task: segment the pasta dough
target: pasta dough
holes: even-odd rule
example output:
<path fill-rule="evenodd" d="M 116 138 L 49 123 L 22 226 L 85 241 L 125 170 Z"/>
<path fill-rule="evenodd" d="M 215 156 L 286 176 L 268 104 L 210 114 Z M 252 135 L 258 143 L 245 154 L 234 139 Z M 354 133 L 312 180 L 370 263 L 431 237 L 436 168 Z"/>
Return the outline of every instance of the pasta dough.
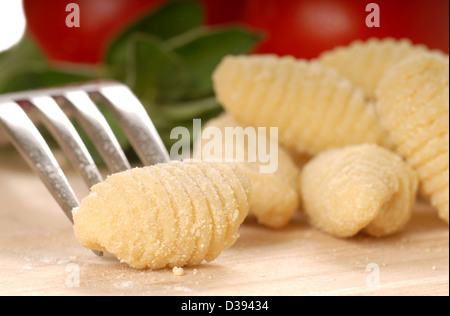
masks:
<path fill-rule="evenodd" d="M 301 178 L 301 189 L 303 201 L 303 207 L 312 224 L 327 233 L 340 237 L 352 237 L 362 230 L 370 235 L 378 237 L 389 235 L 399 231 L 410 219 L 418 185 L 417 177 L 414 171 L 396 154 L 376 145 L 366 144 L 331 150 L 320 154 L 305 166 Z"/>
<path fill-rule="evenodd" d="M 345 77 L 349 79 L 356 85 L 362 88 L 369 97 L 375 99 L 377 87 L 379 83 L 386 71 L 399 62 L 409 57 L 430 52 L 424 45 L 413 45 L 411 41 L 407 39 L 396 40 L 392 38 L 381 39 L 372 38 L 365 42 L 357 40 L 348 46 L 340 47 L 330 51 L 324 52 L 319 58 L 320 63 L 326 66 L 334 68 Z"/>
<path fill-rule="evenodd" d="M 134 268 L 150 268 L 155 269 L 200 264 L 203 260 L 212 261 L 225 249 L 231 246 L 238 237 L 238 228 L 247 215 L 249 208 L 247 198 L 250 186 L 247 178 L 236 164 L 226 163 L 173 162 L 139 169 L 134 169 L 108 177 L 106 181 L 93 187 L 90 195 L 82 201 L 80 208 L 73 212 L 75 234 L 79 242 L 87 248 L 110 252 Z"/>
<path fill-rule="evenodd" d="M 418 173 L 421 184 L 421 191 L 439 211 L 439 215 L 444 221 L 449 222 L 449 59 L 432 55 L 422 55 L 407 60 L 399 64 L 388 72 L 381 82 L 378 91 L 378 110 L 383 123 L 390 132 L 394 141 L 398 146 L 398 151 Z"/>
<path fill-rule="evenodd" d="M 366 143 L 375 143 L 387 146 L 391 145 L 386 131 L 380 124 L 373 105 L 366 102 L 366 97 L 363 91 L 357 88 L 348 80 L 343 78 L 333 69 L 325 67 L 316 62 L 309 62 L 288 57 L 264 56 L 230 56 L 225 58 L 218 67 L 213 76 L 214 86 L 218 99 L 230 114 L 238 121 L 250 126 L 278 127 L 280 143 L 288 149 L 303 154 L 314 155 L 324 150 L 348 145 Z"/>
<path fill-rule="evenodd" d="M 194 158 L 201 160 L 205 158 L 219 160 L 234 160 L 240 156 L 237 152 L 241 152 L 244 159 L 241 163 L 242 169 L 251 181 L 252 192 L 249 196 L 250 211 L 258 220 L 263 225 L 273 228 L 280 228 L 286 225 L 299 208 L 300 200 L 298 187 L 299 171 L 294 162 L 286 151 L 278 147 L 278 170 L 274 173 L 260 173 L 260 167 L 265 164 L 255 157 L 255 162 L 250 162 L 249 155 L 253 148 L 257 152 L 257 144 L 249 143 L 247 139 L 244 143 L 239 143 L 230 139 L 222 137 L 221 141 L 222 151 L 218 152 L 208 153 L 208 157 L 202 157 L 202 151 L 204 148 L 205 142 L 200 138 L 195 147 Z M 240 125 L 228 114 L 224 114 L 219 117 L 208 122 L 203 131 L 216 127 L 224 134 L 227 127 L 236 128 Z"/>

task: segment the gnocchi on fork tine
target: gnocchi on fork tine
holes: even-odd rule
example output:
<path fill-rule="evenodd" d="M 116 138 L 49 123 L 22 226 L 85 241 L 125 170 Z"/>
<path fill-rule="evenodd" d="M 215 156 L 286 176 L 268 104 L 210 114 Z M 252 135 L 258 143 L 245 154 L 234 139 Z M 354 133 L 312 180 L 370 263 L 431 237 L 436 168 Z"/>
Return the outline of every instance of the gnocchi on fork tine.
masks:
<path fill-rule="evenodd" d="M 0 96 L 0 127 L 30 166 L 36 172 L 62 209 L 66 215 L 73 223 L 72 210 L 79 206 L 79 202 L 47 143 L 39 132 L 35 124 L 42 123 L 50 132 L 75 168 L 81 175 L 85 183 L 90 187 L 104 181 L 101 174 L 84 143 L 66 113 L 76 118 L 92 140 L 94 145 L 104 160 L 109 172 L 114 173 L 130 169 L 130 164 L 105 118 L 94 102 L 100 102 L 111 112 L 120 124 L 137 154 L 144 165 L 149 165 L 168 162 L 170 158 L 164 145 L 151 120 L 140 102 L 125 85 L 114 82 L 94 82 L 83 84 Z M 19 103 L 29 105 L 30 111 L 35 112 L 38 122 L 34 123 Z"/>

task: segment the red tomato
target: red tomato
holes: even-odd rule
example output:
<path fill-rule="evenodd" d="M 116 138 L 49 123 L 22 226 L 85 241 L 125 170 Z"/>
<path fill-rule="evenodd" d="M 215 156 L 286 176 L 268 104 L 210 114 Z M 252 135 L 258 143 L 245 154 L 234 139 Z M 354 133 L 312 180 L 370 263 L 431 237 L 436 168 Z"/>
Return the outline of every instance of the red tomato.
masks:
<path fill-rule="evenodd" d="M 211 25 L 225 24 L 227 23 L 240 22 L 242 19 L 242 15 L 245 4 L 245 0 L 200 0 L 203 4 L 205 9 L 206 19 L 206 24 Z"/>
<path fill-rule="evenodd" d="M 55 61 L 96 64 L 100 62 L 105 48 L 110 39 L 127 24 L 152 8 L 167 0 L 72 0 L 68 1 L 56 0 L 24 0 L 24 8 L 27 20 L 28 28 L 48 56 Z M 66 26 L 66 17 L 71 13 L 65 11 L 68 3 L 75 3 L 79 5 L 80 11 L 80 28 L 70 28 Z"/>
<path fill-rule="evenodd" d="M 426 1 L 422 0 L 301 0 L 247 0 L 243 16 L 244 23 L 256 29 L 265 31 L 267 36 L 258 48 L 255 53 L 274 53 L 280 55 L 293 55 L 300 58 L 315 58 L 322 52 L 333 48 L 339 45 L 347 45 L 352 41 L 358 39 L 364 40 L 373 37 L 383 38 L 388 36 L 396 38 L 408 38 L 416 43 L 425 44 L 432 49 L 440 49 L 448 53 L 449 49 L 449 0 Z M 372 12 L 366 12 L 366 6 L 370 3 L 375 3 L 379 5 L 380 11 L 380 28 L 369 28 L 366 24 L 366 18 Z"/>

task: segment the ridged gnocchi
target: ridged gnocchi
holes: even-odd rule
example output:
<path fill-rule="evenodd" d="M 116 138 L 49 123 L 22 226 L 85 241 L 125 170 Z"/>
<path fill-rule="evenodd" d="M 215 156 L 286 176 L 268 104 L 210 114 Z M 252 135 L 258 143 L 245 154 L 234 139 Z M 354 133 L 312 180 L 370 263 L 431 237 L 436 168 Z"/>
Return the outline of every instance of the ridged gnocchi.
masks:
<path fill-rule="evenodd" d="M 444 221 L 449 222 L 449 59 L 434 55 L 423 55 L 408 59 L 388 71 L 380 84 L 378 91 L 379 102 L 377 107 L 382 121 L 387 129 L 391 132 L 392 138 L 397 145 L 398 151 L 418 173 L 421 185 L 422 194 L 431 200 L 432 205 L 438 209 L 439 215 Z"/>
<path fill-rule="evenodd" d="M 373 236 L 380 237 L 392 234 L 403 228 L 410 219 L 415 201 L 418 184 L 417 175 L 398 155 L 384 148 L 370 144 L 365 144 L 326 151 L 311 160 L 302 171 L 300 188 L 302 193 L 303 209 L 309 218 L 312 225 L 327 233 L 339 237 L 351 237 L 362 231 Z"/>
<path fill-rule="evenodd" d="M 211 261 L 218 257 L 221 252 L 232 245 L 238 237 L 238 229 L 247 215 L 249 208 L 247 197 L 250 189 L 250 183 L 237 164 L 229 163 L 172 162 L 114 174 L 107 178 L 105 182 L 94 186 L 90 195 L 82 201 L 80 208 L 73 211 L 75 236 L 84 247 L 111 253 L 131 266 L 138 269 L 149 268 L 154 269 L 179 267 L 199 264 L 204 260 Z"/>
<path fill-rule="evenodd" d="M 398 40 L 391 38 L 379 39 L 373 38 L 364 42 L 359 40 L 352 43 L 349 46 L 339 47 L 333 50 L 325 52 L 319 57 L 319 62 L 324 65 L 335 69 L 345 77 L 351 80 L 354 84 L 363 89 L 369 98 L 376 99 L 376 90 L 380 81 L 387 70 L 399 62 L 409 57 L 430 52 L 428 48 L 422 45 L 413 45 L 411 41 L 407 39 Z"/>
<path fill-rule="evenodd" d="M 225 58 L 217 68 L 213 76 L 214 85 L 217 97 L 226 110 L 238 121 L 247 125 L 269 127 L 278 127 L 280 143 L 289 150 L 314 155 L 324 150 L 353 144 L 374 143 L 386 146 L 391 146 L 387 131 L 380 124 L 373 105 L 366 102 L 366 96 L 362 90 L 358 89 L 348 80 L 340 76 L 336 70 L 324 66 L 316 62 L 309 62 L 288 57 L 281 58 L 268 55 L 260 56 L 230 56 Z"/>
<path fill-rule="evenodd" d="M 223 137 L 221 144 L 222 148 L 221 152 L 208 153 L 208 157 L 201 156 L 205 143 L 200 137 L 194 149 L 194 158 L 199 160 L 208 159 L 222 160 L 227 161 L 234 160 L 241 155 L 237 154 L 241 151 L 244 158 L 241 164 L 243 170 L 250 180 L 252 191 L 249 197 L 250 211 L 257 219 L 263 225 L 273 228 L 280 228 L 286 225 L 299 208 L 300 202 L 298 187 L 299 170 L 287 152 L 281 148 L 278 148 L 278 170 L 274 173 L 260 173 L 260 167 L 265 164 L 255 157 L 254 161 L 248 157 L 253 148 L 257 153 L 257 144 L 249 143 L 247 137 L 244 143 L 239 143 L 235 140 Z M 208 122 L 203 130 L 204 132 L 211 128 L 218 128 L 224 136 L 226 127 L 234 128 L 240 126 L 229 114 L 224 114 L 219 117 Z"/>

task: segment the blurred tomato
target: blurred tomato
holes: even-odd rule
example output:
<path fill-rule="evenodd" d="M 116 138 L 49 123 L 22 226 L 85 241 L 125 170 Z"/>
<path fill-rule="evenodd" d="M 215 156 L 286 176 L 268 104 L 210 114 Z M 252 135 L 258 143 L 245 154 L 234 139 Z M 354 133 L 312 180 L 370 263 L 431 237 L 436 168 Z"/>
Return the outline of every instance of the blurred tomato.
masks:
<path fill-rule="evenodd" d="M 166 0 L 72 0 L 68 1 L 56 0 L 23 0 L 29 30 L 45 52 L 52 60 L 57 61 L 94 64 L 100 62 L 106 45 L 111 38 L 127 24 L 138 17 Z M 69 2 L 79 4 L 80 12 L 80 28 L 70 28 L 66 26 L 66 17 L 71 13 L 66 11 L 66 6 Z"/>
<path fill-rule="evenodd" d="M 245 0 L 200 0 L 203 4 L 205 9 L 206 19 L 206 24 L 211 25 L 225 24 L 227 23 L 240 22 L 242 19 L 242 15 L 245 4 Z"/>
<path fill-rule="evenodd" d="M 363 0 L 247 0 L 243 15 L 243 22 L 253 28 L 267 32 L 267 36 L 255 53 L 274 53 L 280 55 L 293 55 L 300 58 L 314 58 L 324 51 L 339 45 L 346 45 L 357 38 L 363 40 L 373 37 L 383 38 L 388 36 L 396 38 L 408 38 L 416 43 L 425 44 L 432 49 L 440 49 L 448 53 L 449 49 L 449 0 L 379 0 L 375 1 Z M 380 20 L 381 24 L 379 28 L 369 28 L 366 24 L 366 17 L 371 13 L 366 11 L 366 6 L 372 2 L 377 3 L 380 8 Z"/>

